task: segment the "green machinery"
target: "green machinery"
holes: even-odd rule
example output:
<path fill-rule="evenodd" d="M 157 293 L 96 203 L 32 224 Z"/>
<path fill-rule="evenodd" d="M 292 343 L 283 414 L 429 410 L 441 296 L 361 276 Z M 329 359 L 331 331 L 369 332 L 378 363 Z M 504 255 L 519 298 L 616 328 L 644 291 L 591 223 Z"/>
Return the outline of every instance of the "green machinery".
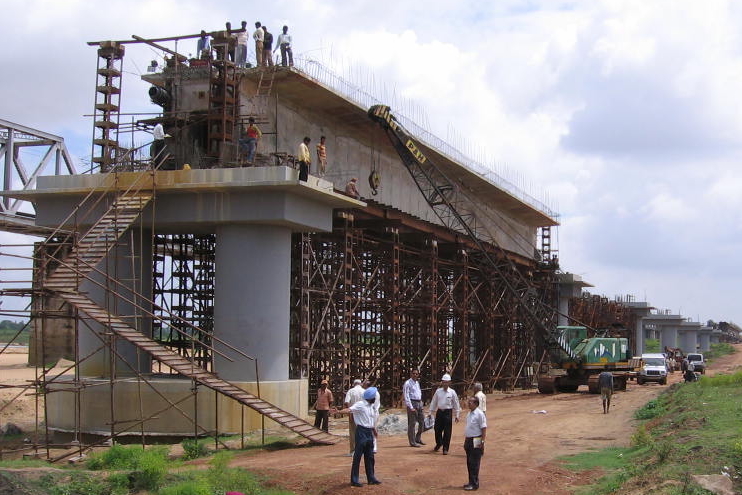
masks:
<path fill-rule="evenodd" d="M 588 385 L 590 393 L 598 393 L 598 375 L 603 371 L 610 371 L 614 377 L 614 389 L 619 390 L 625 390 L 627 381 L 634 371 L 634 364 L 630 358 L 628 339 L 603 336 L 587 337 L 587 328 L 579 326 L 558 326 L 556 330 L 561 342 L 566 342 L 574 357 L 565 352 L 559 351 L 552 353 L 551 361 L 547 363 L 542 363 L 538 380 L 538 389 L 540 393 L 569 392 L 575 392 L 580 385 Z"/>

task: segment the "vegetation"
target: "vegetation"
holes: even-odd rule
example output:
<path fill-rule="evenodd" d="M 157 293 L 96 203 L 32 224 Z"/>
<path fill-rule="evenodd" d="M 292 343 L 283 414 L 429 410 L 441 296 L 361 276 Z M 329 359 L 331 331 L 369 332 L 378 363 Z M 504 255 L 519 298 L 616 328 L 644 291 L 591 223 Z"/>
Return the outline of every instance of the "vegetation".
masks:
<path fill-rule="evenodd" d="M 233 455 L 230 451 L 217 452 L 210 460 L 207 469 L 196 467 L 190 469 L 179 460 L 168 459 L 168 448 L 163 446 L 149 447 L 115 445 L 108 450 L 92 455 L 85 465 L 86 470 L 72 468 L 48 472 L 35 481 L 27 481 L 23 484 L 28 490 L 20 493 L 47 493 L 51 495 L 119 495 L 140 494 L 163 495 L 222 495 L 226 492 L 235 491 L 257 495 L 291 495 L 291 492 L 263 486 L 263 480 L 243 469 L 228 467 Z M 196 442 L 192 440 L 183 442 L 186 456 L 199 456 L 207 450 L 205 445 L 209 438 Z M 26 461 L 21 465 L 49 465 L 39 460 L 32 464 Z M 4 462 L 0 466 L 10 467 L 10 463 Z"/>
<path fill-rule="evenodd" d="M 660 349 L 660 343 L 659 339 L 645 339 L 644 343 L 645 345 L 645 351 L 643 352 L 650 353 L 657 353 L 661 352 Z"/>
<path fill-rule="evenodd" d="M 30 337 L 30 330 L 27 326 L 27 322 L 13 322 L 9 320 L 2 320 L 0 323 L 0 342 L 5 343 L 11 342 L 18 345 L 28 345 Z"/>
<path fill-rule="evenodd" d="M 691 475 L 718 474 L 727 470 L 734 479 L 742 473 L 742 430 L 739 426 L 739 418 L 742 408 L 742 371 L 729 375 L 705 376 L 698 382 L 673 385 L 657 398 L 649 402 L 635 413 L 635 417 L 643 421 L 632 437 L 632 447 L 625 449 L 611 449 L 570 457 L 565 460 L 568 467 L 579 471 L 600 467 L 606 473 L 597 483 L 576 491 L 578 495 L 595 495 L 649 493 L 645 488 L 652 486 L 651 495 L 695 495 L 710 494 L 692 480 Z"/>
<path fill-rule="evenodd" d="M 711 350 L 704 352 L 704 359 L 707 361 L 715 359 L 722 356 L 734 353 L 735 351 L 734 347 L 728 343 L 719 343 L 715 344 L 711 344 Z"/>

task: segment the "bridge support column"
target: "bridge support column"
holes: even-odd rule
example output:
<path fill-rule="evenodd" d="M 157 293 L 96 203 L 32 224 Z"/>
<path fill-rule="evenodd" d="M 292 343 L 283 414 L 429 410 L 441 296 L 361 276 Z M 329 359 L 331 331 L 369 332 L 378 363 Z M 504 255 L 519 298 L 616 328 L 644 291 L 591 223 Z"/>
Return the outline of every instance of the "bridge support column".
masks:
<path fill-rule="evenodd" d="M 230 344 L 250 356 L 259 357 L 259 381 L 280 381 L 288 379 L 289 343 L 290 272 L 291 266 L 291 230 L 287 227 L 264 225 L 227 224 L 218 227 L 216 233 L 216 270 L 214 322 L 216 337 Z M 256 381 L 255 363 L 216 343 L 218 351 L 230 357 L 233 362 L 219 355 L 215 355 L 215 369 L 221 378 L 231 381 Z"/>

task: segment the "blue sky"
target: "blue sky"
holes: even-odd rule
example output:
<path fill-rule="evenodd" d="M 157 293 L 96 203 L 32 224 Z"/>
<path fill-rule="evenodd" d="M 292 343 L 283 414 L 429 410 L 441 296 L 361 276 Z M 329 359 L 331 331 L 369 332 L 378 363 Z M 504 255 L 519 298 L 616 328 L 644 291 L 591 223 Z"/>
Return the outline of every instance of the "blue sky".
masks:
<path fill-rule="evenodd" d="M 318 60 L 371 91 L 408 99 L 408 108 L 427 113 L 426 126 L 439 137 L 446 138 L 551 204 L 561 213 L 558 244 L 563 269 L 579 274 L 596 286 L 593 292 L 609 296 L 630 294 L 691 318 L 742 321 L 739 284 L 742 274 L 742 171 L 742 3 L 722 0 L 627 0 L 454 2 L 401 0 L 390 3 L 347 1 L 200 2 L 188 0 L 33 1 L 3 0 L 0 28 L 13 47 L 0 54 L 0 118 L 64 136 L 71 151 L 81 158 L 90 153 L 92 103 L 96 54 L 86 41 L 169 36 L 223 28 L 224 22 L 261 21 L 276 34 L 282 24 L 290 25 L 296 55 Z M 127 47 L 124 111 L 155 111 L 138 76 L 158 53 L 142 45 Z M 195 40 L 179 47 L 180 52 L 195 52 Z"/>

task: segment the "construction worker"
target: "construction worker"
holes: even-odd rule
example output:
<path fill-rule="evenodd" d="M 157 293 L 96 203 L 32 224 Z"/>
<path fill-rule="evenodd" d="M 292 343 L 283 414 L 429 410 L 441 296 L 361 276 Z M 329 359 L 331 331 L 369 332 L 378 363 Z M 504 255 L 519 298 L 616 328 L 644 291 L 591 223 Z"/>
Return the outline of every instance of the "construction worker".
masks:
<path fill-rule="evenodd" d="M 304 137 L 302 142 L 299 146 L 298 158 L 299 162 L 299 180 L 306 182 L 308 178 L 309 168 L 311 164 L 311 155 L 308 146 L 312 140 L 308 137 Z"/>
<path fill-rule="evenodd" d="M 291 35 L 288 34 L 288 26 L 283 26 L 282 30 L 283 32 L 278 37 L 277 41 L 276 46 L 273 51 L 274 52 L 280 48 L 281 52 L 281 65 L 285 67 L 287 64 L 287 56 L 288 58 L 288 65 L 293 67 L 293 55 L 291 47 L 292 39 Z"/>
<path fill-rule="evenodd" d="M 603 413 L 606 414 L 609 412 L 611 399 L 614 388 L 614 384 L 612 372 L 604 371 L 600 373 L 598 380 L 598 387 L 600 391 L 603 408 Z"/>

